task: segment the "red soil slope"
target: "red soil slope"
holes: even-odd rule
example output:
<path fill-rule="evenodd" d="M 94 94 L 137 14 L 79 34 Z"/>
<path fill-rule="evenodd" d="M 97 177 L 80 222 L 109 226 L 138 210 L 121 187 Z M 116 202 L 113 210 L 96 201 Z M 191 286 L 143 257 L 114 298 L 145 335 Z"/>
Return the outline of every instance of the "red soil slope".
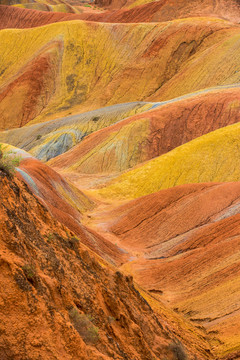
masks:
<path fill-rule="evenodd" d="M 4 5 L 0 5 L 0 29 L 9 28 L 28 28 L 35 27 L 62 21 L 74 20 L 81 19 L 81 15 L 65 13 L 49 12 L 34 10 L 25 9 L 21 8 Z"/>
<path fill-rule="evenodd" d="M 2 119 L 0 123 L 0 130 L 17 127 L 22 127 L 32 119 L 37 116 L 48 103 L 51 98 L 54 94 L 56 87 L 56 83 L 60 67 L 62 52 L 62 41 L 53 41 L 49 46 L 49 44 L 42 49 L 41 53 L 36 55 L 36 57 L 24 66 L 12 80 L 11 78 L 5 86 L 0 87 L 0 91 L 1 115 Z M 16 118 L 14 115 L 15 110 L 21 115 Z"/>
<path fill-rule="evenodd" d="M 199 0 L 188 2 L 184 0 L 174 0 L 171 2 L 165 0 L 161 0 L 137 6 L 131 9 L 123 9 L 110 11 L 106 11 L 102 13 L 85 12 L 81 14 L 55 13 L 33 10 L 23 9 L 4 5 L 0 5 L 0 29 L 9 28 L 27 28 L 45 25 L 56 22 L 74 20 L 85 20 L 105 22 L 127 23 L 148 22 L 159 22 L 190 17 L 216 17 L 238 23 L 240 22 L 240 6 L 237 0 L 220 0 L 216 2 L 212 0 L 206 0 L 199 2 Z M 118 8 L 123 6 L 122 1 L 117 0 L 112 2 L 110 8 Z M 96 2 L 99 6 L 107 6 L 101 0 Z"/>
<path fill-rule="evenodd" d="M 125 0 L 95 0 L 95 3 L 100 6 L 109 8 L 110 10 L 126 7 L 127 8 L 116 11 L 108 12 L 109 17 L 104 21 L 117 22 L 148 22 L 167 21 L 180 18 L 195 17 L 197 16 L 202 17 L 216 17 L 221 18 L 235 22 L 239 22 L 240 18 L 240 5 L 238 0 L 201 0 L 203 1 L 195 0 L 190 1 L 180 0 L 163 0 L 152 2 L 147 0 L 143 1 Z M 127 9 L 128 5 L 130 8 L 133 3 L 134 8 Z M 103 17 L 105 15 L 99 15 Z"/>
<path fill-rule="evenodd" d="M 74 168 L 74 171 L 85 173 L 95 173 L 118 172 L 137 165 L 143 162 L 163 154 L 179 146 L 216 129 L 238 122 L 240 117 L 240 88 L 225 89 L 205 92 L 198 95 L 189 96 L 176 101 L 170 102 L 155 109 L 138 115 L 133 116 L 114 125 L 98 131 L 90 135 L 79 144 L 66 153 L 55 158 L 50 161 L 51 166 L 61 169 Z M 134 135 L 130 131 L 123 136 L 121 135 L 121 131 L 132 124 Z M 143 127 L 136 125 L 142 121 L 147 122 L 147 130 Z M 129 156 L 121 156 L 127 152 L 125 148 L 129 148 Z M 133 154 L 133 143 L 138 150 Z"/>
<path fill-rule="evenodd" d="M 32 158 L 28 158 L 21 161 L 20 170 L 25 172 L 17 175 L 24 180 L 41 201 L 48 209 L 51 212 L 52 216 L 65 226 L 74 234 L 80 237 L 83 243 L 109 261 L 116 264 L 122 263 L 126 256 L 116 245 L 110 243 L 105 239 L 94 232 L 85 228 L 81 223 L 81 212 L 94 206 L 93 203 L 87 198 L 80 191 L 70 184 L 65 181 L 61 176 L 49 167 L 37 160 Z"/>
<path fill-rule="evenodd" d="M 240 183 L 227 183 L 191 184 L 176 187 L 134 200 L 113 210 L 104 212 L 100 210 L 92 216 L 94 228 L 112 241 L 116 242 L 133 256 L 132 261 L 124 265 L 123 269 L 132 274 L 139 283 L 157 296 L 185 314 L 187 318 L 200 325 L 205 327 L 212 339 L 216 352 L 222 354 L 239 350 L 239 322 L 240 318 L 238 302 L 239 296 L 240 263 L 239 259 L 240 249 Z"/>
<path fill-rule="evenodd" d="M 173 254 L 173 249 L 176 245 L 181 246 L 185 249 L 184 240 L 181 236 L 193 230 L 193 228 L 195 233 L 197 228 L 212 222 L 217 225 L 215 218 L 219 217 L 223 218 L 229 216 L 234 215 L 234 203 L 238 204 L 240 197 L 240 183 L 225 183 L 219 184 L 213 183 L 184 185 L 172 188 L 134 200 L 112 211 L 109 220 L 108 227 L 111 232 L 121 238 L 121 243 L 131 248 L 144 251 L 148 257 L 157 257 L 160 252 L 162 256 Z M 176 243 L 169 247 L 162 248 L 162 244 L 166 243 L 172 239 L 176 239 Z M 190 241 L 190 233 L 187 241 L 188 245 Z M 177 241 L 177 237 L 181 238 L 181 242 Z M 204 242 L 208 241 L 205 238 Z M 195 209 L 199 210 L 194 212 Z"/>
<path fill-rule="evenodd" d="M 0 172 L 0 279 L 1 283 L 0 294 L 0 320 L 1 324 L 0 353 L 1 360 L 17 359 L 48 360 L 58 359 L 73 360 L 97 360 L 120 359 L 156 360 L 164 357 L 168 360 L 176 359 L 175 352 L 181 345 L 172 339 L 165 323 L 163 326 L 161 317 L 155 313 L 135 288 L 131 277 L 126 277 L 112 269 L 108 264 L 86 249 L 77 238 L 72 238 L 67 229 L 51 217 L 49 213 L 20 180 L 10 180 Z M 207 357 L 193 357 L 190 352 L 189 359 L 202 359 Z"/>

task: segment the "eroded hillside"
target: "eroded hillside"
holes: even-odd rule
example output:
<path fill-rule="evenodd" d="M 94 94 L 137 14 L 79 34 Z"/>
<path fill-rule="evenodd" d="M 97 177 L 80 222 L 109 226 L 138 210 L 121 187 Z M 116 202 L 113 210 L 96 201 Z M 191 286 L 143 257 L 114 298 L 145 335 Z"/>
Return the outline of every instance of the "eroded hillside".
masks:
<path fill-rule="evenodd" d="M 0 351 L 1 359 L 40 359 L 124 359 L 159 359 L 163 356 L 168 359 L 176 359 L 175 349 L 179 347 L 185 352 L 177 339 L 173 340 L 166 323 L 150 306 L 135 288 L 132 277 L 127 277 L 112 267 L 81 244 L 81 237 L 78 238 L 52 217 L 21 181 L 10 179 L 1 171 L 0 176 L 0 222 L 1 226 L 0 237 L 1 293 L 0 313 L 1 319 L 1 330 Z M 199 359 L 206 356 L 203 352 Z M 193 358 L 190 349 L 189 358 Z"/>
<path fill-rule="evenodd" d="M 232 360 L 240 358 L 239 296 L 240 200 L 239 142 L 240 138 L 240 6 L 238 0 L 204 0 L 200 1 L 168 0 L 152 1 L 144 0 L 97 0 L 93 3 L 84 1 L 37 0 L 31 1 L 0 0 L 0 118 L 0 281 L 0 360 L 93 360 L 97 359 L 152 360 Z"/>

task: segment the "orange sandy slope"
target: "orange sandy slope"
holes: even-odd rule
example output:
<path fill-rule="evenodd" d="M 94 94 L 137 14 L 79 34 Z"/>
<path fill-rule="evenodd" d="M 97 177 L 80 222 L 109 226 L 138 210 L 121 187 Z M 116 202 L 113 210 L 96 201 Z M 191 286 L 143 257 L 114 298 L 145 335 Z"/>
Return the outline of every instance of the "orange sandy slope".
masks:
<path fill-rule="evenodd" d="M 152 309 L 137 290 L 131 277 L 126 277 L 83 245 L 81 235 L 77 239 L 49 213 L 27 188 L 25 184 L 17 179 L 11 181 L 0 171 L 0 282 L 0 319 L 1 323 L 0 354 L 1 360 L 20 359 L 28 358 L 34 360 L 40 359 L 91 360 L 107 360 L 126 357 L 130 359 L 161 359 L 163 354 L 167 360 L 174 360 L 174 344 L 179 346 L 177 338 L 181 339 L 178 328 L 182 329 L 180 324 L 181 318 L 176 323 L 166 322 L 163 309 L 162 316 Z M 198 331 L 195 344 L 198 350 L 184 343 L 186 352 L 191 360 L 196 359 L 192 353 L 199 354 L 198 359 L 211 359 L 210 354 L 205 351 L 208 347 Z M 174 339 L 169 327 L 176 327 Z M 194 328 L 189 326 L 188 333 Z"/>

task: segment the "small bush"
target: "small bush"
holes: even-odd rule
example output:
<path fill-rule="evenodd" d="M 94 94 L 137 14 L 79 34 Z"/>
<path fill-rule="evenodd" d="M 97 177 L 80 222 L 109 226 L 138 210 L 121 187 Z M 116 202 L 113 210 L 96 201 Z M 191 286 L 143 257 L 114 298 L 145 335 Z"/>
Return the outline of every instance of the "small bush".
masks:
<path fill-rule="evenodd" d="M 52 239 L 53 241 L 54 235 L 53 233 L 48 233 L 50 234 L 46 235 L 48 243 L 49 241 L 50 243 Z"/>
<path fill-rule="evenodd" d="M 172 342 L 169 347 L 170 349 L 173 353 L 175 359 L 178 360 L 187 360 L 188 358 L 188 357 L 183 346 L 180 342 Z"/>
<path fill-rule="evenodd" d="M 97 122 L 100 118 L 100 116 L 96 116 L 94 117 L 93 117 L 92 121 L 95 122 Z"/>
<path fill-rule="evenodd" d="M 94 326 L 91 322 L 92 318 L 84 314 L 80 314 L 76 308 L 72 308 L 69 312 L 70 319 L 74 326 L 82 338 L 86 343 L 95 344 L 96 344 L 99 338 L 98 328 Z"/>
<path fill-rule="evenodd" d="M 78 238 L 74 236 L 70 236 L 72 237 L 69 239 L 68 238 L 69 246 L 72 250 L 73 249 L 77 247 L 78 247 L 79 243 L 80 242 Z"/>
<path fill-rule="evenodd" d="M 34 284 L 36 281 L 36 271 L 34 266 L 30 264 L 25 264 L 27 265 L 22 266 L 22 269 L 28 281 L 32 284 Z"/>
<path fill-rule="evenodd" d="M 19 156 L 13 155 L 15 154 L 11 151 L 4 151 L 5 149 L 1 143 L 0 145 L 0 170 L 2 171 L 9 176 L 13 176 L 15 172 L 15 169 L 20 163 L 21 158 Z"/>

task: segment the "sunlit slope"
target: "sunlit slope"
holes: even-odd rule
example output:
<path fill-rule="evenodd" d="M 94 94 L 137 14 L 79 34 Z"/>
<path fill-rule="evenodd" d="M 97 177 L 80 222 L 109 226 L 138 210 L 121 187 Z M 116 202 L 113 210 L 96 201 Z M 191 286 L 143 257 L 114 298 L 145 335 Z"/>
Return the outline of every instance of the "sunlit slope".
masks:
<path fill-rule="evenodd" d="M 9 157 L 13 157 L 17 156 L 20 162 L 17 171 L 31 188 L 34 193 L 42 200 L 53 213 L 64 212 L 79 221 L 80 219 L 80 214 L 87 210 L 91 209 L 93 206 L 93 202 L 89 199 L 80 191 L 61 177 L 59 174 L 49 167 L 36 159 L 26 152 L 22 150 L 6 144 L 1 144 L 3 149 L 3 154 L 7 153 Z"/>
<path fill-rule="evenodd" d="M 239 150 L 240 132 L 240 124 L 238 123 L 210 133 L 181 146 L 176 148 L 168 153 L 149 161 L 133 170 L 126 172 L 111 182 L 105 187 L 96 192 L 104 197 L 115 198 L 134 198 L 168 188 L 183 184 L 191 183 L 212 182 L 237 181 L 240 180 L 240 154 Z"/>
<path fill-rule="evenodd" d="M 91 174 L 98 173 L 117 173 L 128 169 L 153 158 L 163 154 L 206 133 L 239 121 L 240 117 L 240 87 L 235 87 L 212 90 L 187 96 L 182 99 L 176 99 L 159 105 L 155 109 L 130 117 L 111 126 L 95 132 L 82 141 L 79 145 L 75 147 L 70 151 L 52 160 L 50 164 L 57 167 L 65 170 Z"/>
<path fill-rule="evenodd" d="M 22 358 L 34 360 L 44 359 L 85 360 L 135 359 L 144 360 L 149 359 L 160 360 L 164 356 L 166 360 L 176 359 L 174 351 L 179 342 L 184 344 L 184 354 L 187 354 L 189 360 L 212 359 L 208 344 L 200 331 L 158 302 L 160 310 L 154 310 L 140 294 L 131 277 L 127 277 L 82 244 L 83 236 L 76 238 L 67 228 L 53 218 L 51 213 L 36 199 L 23 182 L 16 179 L 10 179 L 1 172 L 0 179 L 0 243 L 1 265 L 0 279 L 1 283 L 0 292 L 2 307 L 7 305 L 7 311 L 1 311 L 1 333 L 0 342 L 1 360 Z M 87 319 L 91 325 L 88 332 L 83 332 L 82 322 L 75 323 L 75 319 Z M 92 338 L 97 333 L 97 338 Z"/>
<path fill-rule="evenodd" d="M 32 120 L 38 122 L 74 112 L 84 111 L 118 103 L 156 99 L 161 100 L 157 90 L 173 79 L 175 85 L 171 94 L 169 89 L 167 98 L 174 97 L 176 92 L 180 95 L 213 85 L 228 84 L 238 81 L 238 71 L 240 62 L 238 42 L 240 38 L 240 29 L 227 22 L 210 19 L 188 19 L 169 23 L 151 24 L 106 24 L 75 21 L 53 24 L 44 27 L 22 30 L 1 30 L 0 35 L 0 47 L 1 65 L 0 69 L 1 129 L 20 126 Z M 32 69 L 39 69 L 40 75 L 32 75 L 31 66 L 32 62 L 40 64 Z M 224 69 L 215 70 L 224 58 L 228 58 Z M 185 79 L 186 69 L 191 69 L 190 82 Z M 42 66 L 39 57 L 45 61 L 46 65 Z M 18 106 L 11 106 L 14 102 Z M 176 77 L 180 79 L 177 84 Z"/>
<path fill-rule="evenodd" d="M 236 61 L 238 64 L 240 37 L 237 35 L 227 39 L 221 42 L 218 42 L 199 54 L 194 54 L 182 68 L 165 84 L 151 96 L 151 100 L 158 99 L 166 100 L 170 98 L 179 96 L 185 93 L 192 92 L 196 87 L 202 89 L 211 86 L 216 86 L 220 84 L 224 85 L 234 83 L 240 83 L 239 63 L 232 73 L 230 69 Z M 189 45 L 185 45 L 181 48 L 184 54 Z M 229 76 L 229 71 L 232 74 Z"/>
<path fill-rule="evenodd" d="M 110 262 L 116 264 L 122 263 L 123 259 L 127 257 L 116 245 L 110 243 L 103 237 L 88 229 L 82 225 L 82 215 L 85 211 L 93 208 L 95 203 L 90 199 L 71 183 L 45 164 L 34 158 L 24 151 L 9 145 L 3 144 L 4 153 L 13 152 L 7 156 L 16 156 L 20 158 L 20 163 L 16 170 L 16 176 L 23 180 L 31 190 L 51 213 L 52 216 L 65 226 L 74 234 L 81 237 L 83 243 Z"/>
<path fill-rule="evenodd" d="M 197 0 L 192 0 L 191 2 L 187 2 L 183 0 L 179 0 L 157 1 L 152 2 L 151 0 L 96 0 L 95 2 L 101 6 L 105 6 L 111 9 L 117 9 L 121 8 L 126 11 L 130 9 L 133 10 L 138 7 L 144 5 L 149 5 L 150 9 L 154 2 L 156 15 L 152 21 L 156 21 L 158 18 L 161 21 L 165 21 L 174 19 L 179 18 L 183 18 L 193 16 L 215 16 L 219 18 L 228 19 L 237 21 L 239 19 L 239 15 L 240 9 L 238 0 L 202 0 L 201 2 Z"/>
<path fill-rule="evenodd" d="M 26 124 L 30 120 L 41 113 L 41 112 L 47 105 L 56 89 L 57 85 L 56 79 L 58 78 L 60 70 L 60 65 L 62 53 L 62 44 L 58 41 L 53 41 L 42 48 L 15 76 L 11 80 L 1 87 L 0 100 L 1 117 L 0 124 L 0 129 L 6 129 L 14 127 L 20 127 Z M 17 65 L 12 59 L 11 63 Z M 7 68 L 6 68 L 1 71 L 4 73 Z M 2 55 L 5 59 L 6 53 Z M 19 39 L 21 43 L 21 35 Z M 26 43 L 24 47 L 28 47 Z"/>
<path fill-rule="evenodd" d="M 78 13 L 78 10 L 73 7 L 75 6 L 71 6 L 65 2 L 66 3 L 62 3 L 60 2 L 57 4 L 52 4 L 46 1 L 47 2 L 37 2 L 33 3 L 29 2 L 28 4 L 19 4 L 14 6 L 19 7 L 25 9 L 33 9 L 47 11 L 51 11 L 63 13 Z"/>
<path fill-rule="evenodd" d="M 96 0 L 95 2 L 101 6 L 108 7 L 110 11 L 98 15 L 94 15 L 94 20 L 100 18 L 104 21 L 109 22 L 150 22 L 167 21 L 182 18 L 202 16 L 207 17 L 215 17 L 229 20 L 238 23 L 240 18 L 240 7 L 237 0 L 218 0 L 217 2 L 213 0 L 201 0 L 203 1 L 195 0 L 191 1 L 179 0 L 164 1 L 136 0 Z"/>
<path fill-rule="evenodd" d="M 84 137 L 98 130 L 116 123 L 125 118 L 145 111 L 152 107 L 158 105 L 153 103 L 137 102 L 131 103 L 119 104 L 88 112 L 74 115 L 24 127 L 7 131 L 0 132 L 0 141 L 10 144 L 23 149 L 29 152 L 40 160 L 46 161 L 67 151 L 80 142 L 81 142 Z"/>
<path fill-rule="evenodd" d="M 21 28 L 28 28 L 40 26 L 57 22 L 65 21 L 70 20 L 76 20 L 81 18 L 81 14 L 63 13 L 50 12 L 46 11 L 41 11 L 41 9 L 36 10 L 32 9 L 27 9 L 19 7 L 14 6 L 0 5 L 0 29 Z M 33 6 L 38 5 L 45 7 L 47 5 L 36 3 L 32 3 L 30 4 L 26 4 L 23 6 L 29 5 Z"/>
<path fill-rule="evenodd" d="M 188 2 L 184 0 L 173 0 L 169 1 L 157 1 L 156 4 L 158 10 L 153 20 L 154 21 L 159 18 L 163 21 L 179 18 L 194 16 L 215 16 L 221 18 L 225 18 L 237 21 L 239 18 L 240 12 L 240 8 L 238 0 L 203 0 L 200 2 L 199 0 L 195 0 Z M 128 8 L 133 8 L 140 5 L 145 4 L 150 4 L 152 0 L 128 0 L 125 6 Z"/>
<path fill-rule="evenodd" d="M 14 6 L 26 9 L 33 9 L 43 11 L 57 12 L 68 13 L 76 13 L 77 11 L 77 9 L 73 9 L 75 8 L 69 5 L 70 4 L 64 3 L 52 4 L 46 1 L 47 2 L 37 2 L 37 1 L 33 3 L 31 2 L 23 4 L 17 4 Z"/>
<path fill-rule="evenodd" d="M 63 3 L 55 5 L 48 5 L 45 3 L 32 3 L 20 4 L 13 6 L 2 5 L 0 0 L 0 29 L 4 29 L 17 28 L 15 29 L 29 28 L 41 26 L 53 23 L 74 20 L 86 20 L 104 22 L 116 22 L 117 21 L 108 21 L 109 13 L 95 7 L 95 5 L 83 4 L 81 1 L 81 6 L 69 6 L 69 4 Z M 127 17 L 125 22 L 133 22 L 131 21 L 127 21 Z"/>
<path fill-rule="evenodd" d="M 160 299 L 167 302 L 178 311 L 183 313 L 187 318 L 200 326 L 204 326 L 208 333 L 216 355 L 239 350 L 239 310 L 238 301 L 240 292 L 239 288 L 240 270 L 239 254 L 240 250 L 240 182 L 233 183 L 212 183 L 184 185 L 158 192 L 129 202 L 113 210 L 94 214 L 92 218 L 99 231 L 103 234 L 113 233 L 113 240 L 127 251 L 133 254 L 132 261 L 124 265 L 124 270 L 132 274 L 137 281 Z"/>
<path fill-rule="evenodd" d="M 101 232 L 101 223 L 105 223 L 105 228 L 104 232 L 110 232 L 119 238 L 121 245 L 133 251 L 137 251 L 144 254 L 147 259 L 155 259 L 161 256 L 167 257 L 176 253 L 181 248 L 186 250 L 185 242 L 190 243 L 190 239 L 194 238 L 196 231 L 204 231 L 203 226 L 234 216 L 238 213 L 240 206 L 240 182 L 233 183 L 213 183 L 187 184 L 164 190 L 132 200 L 111 210 L 101 211 L 92 218 Z M 206 238 L 194 245 L 196 246 L 208 241 Z M 195 247 L 191 244 L 191 248 Z"/>
<path fill-rule="evenodd" d="M 156 1 L 147 3 L 129 8 L 124 8 L 117 10 L 104 10 L 100 11 L 95 6 L 89 7 L 89 5 L 80 7 L 76 6 L 69 6 L 69 2 L 55 5 L 51 5 L 43 3 L 30 3 L 13 6 L 0 6 L 0 28 L 25 28 L 39 26 L 56 22 L 80 19 L 100 22 L 115 23 L 128 23 L 151 22 L 160 22 L 192 17 L 214 17 L 231 21 L 235 23 L 239 23 L 240 17 L 240 7 L 236 5 L 235 0 L 224 0 L 215 7 L 212 1 L 206 0 L 203 2 L 196 1 L 187 2 L 182 0 L 180 1 L 175 1 L 175 4 L 169 5 L 169 1 Z M 63 11 L 57 13 L 54 11 Z M 28 10 L 30 9 L 38 9 L 36 10 Z"/>
<path fill-rule="evenodd" d="M 114 244 L 109 243 L 106 239 L 83 226 L 81 222 L 83 212 L 94 207 L 94 203 L 73 185 L 62 177 L 56 172 L 46 165 L 39 161 L 33 158 L 29 158 L 22 161 L 18 170 L 18 176 L 26 182 L 31 189 L 43 202 L 50 211 L 53 217 L 69 229 L 74 234 L 82 237 L 82 242 L 94 251 L 110 262 L 116 264 L 122 263 L 123 259 L 128 256 L 122 253 L 122 251 Z"/>
<path fill-rule="evenodd" d="M 75 7 L 70 5 L 71 4 L 67 1 L 55 0 L 0 0 L 0 5 L 12 5 L 12 7 L 20 8 L 25 9 L 33 9 L 43 11 L 53 12 L 72 13 L 77 13 L 78 11 Z M 1 12 L 1 7 L 0 10 Z"/>

